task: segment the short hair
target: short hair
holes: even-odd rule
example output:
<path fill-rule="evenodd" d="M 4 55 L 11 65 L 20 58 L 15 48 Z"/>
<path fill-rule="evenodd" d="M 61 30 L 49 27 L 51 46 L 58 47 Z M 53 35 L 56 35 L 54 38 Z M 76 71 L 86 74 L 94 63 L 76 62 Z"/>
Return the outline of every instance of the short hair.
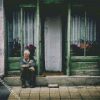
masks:
<path fill-rule="evenodd" d="M 26 53 L 30 55 L 30 51 L 28 50 L 24 50 L 24 55 Z"/>

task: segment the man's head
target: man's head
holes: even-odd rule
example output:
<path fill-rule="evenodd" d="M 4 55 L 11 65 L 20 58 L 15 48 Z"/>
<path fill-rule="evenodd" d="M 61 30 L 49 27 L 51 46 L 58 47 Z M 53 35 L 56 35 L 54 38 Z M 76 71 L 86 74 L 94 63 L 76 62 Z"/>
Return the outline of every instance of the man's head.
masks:
<path fill-rule="evenodd" d="M 24 59 L 27 60 L 28 60 L 30 55 L 30 51 L 29 50 L 25 50 L 24 53 Z"/>

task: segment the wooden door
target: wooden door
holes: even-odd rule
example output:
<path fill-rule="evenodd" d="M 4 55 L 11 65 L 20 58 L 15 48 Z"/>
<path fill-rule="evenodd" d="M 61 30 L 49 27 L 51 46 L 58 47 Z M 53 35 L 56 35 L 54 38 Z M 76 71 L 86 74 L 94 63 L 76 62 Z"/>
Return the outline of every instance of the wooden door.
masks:
<path fill-rule="evenodd" d="M 46 17 L 45 24 L 44 38 L 45 44 L 45 67 L 46 71 L 62 71 L 62 33 L 61 20 L 60 16 L 54 16 L 52 17 Z"/>

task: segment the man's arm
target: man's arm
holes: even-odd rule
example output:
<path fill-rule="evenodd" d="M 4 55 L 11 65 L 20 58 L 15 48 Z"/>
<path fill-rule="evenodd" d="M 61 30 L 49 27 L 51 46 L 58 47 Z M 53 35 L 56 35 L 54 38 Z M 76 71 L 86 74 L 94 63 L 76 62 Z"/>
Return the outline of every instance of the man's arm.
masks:
<path fill-rule="evenodd" d="M 30 60 L 29 64 L 31 68 L 32 67 L 35 67 L 35 61 L 34 60 Z"/>
<path fill-rule="evenodd" d="M 20 64 L 22 68 L 29 67 L 29 64 L 28 64 L 23 61 L 21 61 Z"/>
<path fill-rule="evenodd" d="M 29 69 L 33 71 L 35 71 L 35 62 L 32 60 L 31 59 L 29 63 L 30 67 Z"/>
<path fill-rule="evenodd" d="M 21 66 L 22 68 L 29 67 L 29 64 L 22 64 Z"/>

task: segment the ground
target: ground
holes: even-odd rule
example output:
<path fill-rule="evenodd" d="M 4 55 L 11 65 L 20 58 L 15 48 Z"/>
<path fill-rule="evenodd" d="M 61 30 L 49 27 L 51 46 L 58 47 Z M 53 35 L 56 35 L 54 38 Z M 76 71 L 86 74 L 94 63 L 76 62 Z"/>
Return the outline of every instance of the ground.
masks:
<path fill-rule="evenodd" d="M 11 95 L 8 96 L 8 99 L 0 99 L 1 100 L 100 100 L 100 86 L 59 86 L 59 88 L 53 88 L 43 87 L 27 88 L 22 88 L 19 86 L 17 87 L 12 87 L 13 92 L 9 94 Z M 1 92 L 0 90 L 0 96 L 1 94 L 2 88 L 0 88 Z M 6 93 L 5 96 L 6 94 L 7 96 L 7 92 L 5 91 L 2 92 Z M 3 89 L 5 90 L 7 89 L 4 89 L 4 86 Z"/>

